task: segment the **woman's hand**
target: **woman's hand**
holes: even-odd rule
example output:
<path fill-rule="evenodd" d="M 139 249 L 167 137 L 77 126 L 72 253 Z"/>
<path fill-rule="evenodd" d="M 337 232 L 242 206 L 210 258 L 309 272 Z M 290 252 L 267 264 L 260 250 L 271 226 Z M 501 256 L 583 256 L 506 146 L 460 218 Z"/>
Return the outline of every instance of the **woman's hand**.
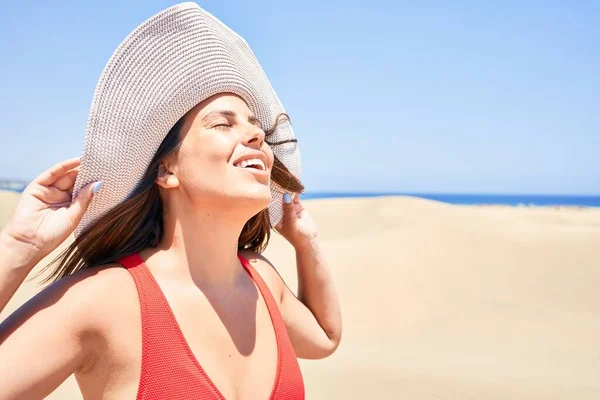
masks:
<path fill-rule="evenodd" d="M 317 234 L 316 225 L 308 213 L 304 210 L 297 195 L 293 200 L 289 196 L 284 196 L 284 217 L 282 223 L 275 228 L 295 247 L 298 284 L 296 295 L 285 285 L 281 300 L 280 308 L 289 337 L 297 357 L 301 358 L 316 359 L 327 357 L 335 351 L 341 340 L 342 325 L 340 307 L 332 277 L 319 244 L 316 240 Z"/>
<path fill-rule="evenodd" d="M 80 162 L 79 157 L 61 162 L 39 175 L 23 192 L 16 208 L 8 223 L 0 233 L 3 244 L 22 261 L 31 267 L 56 248 L 71 234 L 79 222 L 92 198 L 93 194 L 99 190 L 102 183 L 98 182 L 89 184 L 83 187 L 76 198 L 72 200 L 72 193 Z"/>
<path fill-rule="evenodd" d="M 284 204 L 283 203 L 284 216 L 282 222 L 276 226 L 276 230 L 285 238 L 297 249 L 302 248 L 310 244 L 317 236 L 317 228 L 312 218 L 304 208 L 301 203 L 298 195 L 295 195 L 293 200 L 289 194 L 285 194 L 283 198 Z"/>

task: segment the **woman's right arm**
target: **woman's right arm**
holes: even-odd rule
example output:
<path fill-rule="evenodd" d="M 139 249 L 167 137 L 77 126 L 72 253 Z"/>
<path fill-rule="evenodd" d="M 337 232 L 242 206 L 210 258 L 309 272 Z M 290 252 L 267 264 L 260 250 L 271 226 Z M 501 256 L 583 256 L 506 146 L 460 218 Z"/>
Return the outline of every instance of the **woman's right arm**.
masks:
<path fill-rule="evenodd" d="M 77 276 L 68 276 L 49 286 L 26 303 L 0 324 L 0 399 L 41 399 L 51 392 L 73 372 L 86 369 L 93 361 L 95 337 L 89 316 L 94 296 L 90 293 L 96 283 L 88 279 L 92 272 L 85 271 Z M 75 199 L 70 198 L 78 169 L 80 159 L 71 159 L 56 165 L 38 176 L 23 193 L 15 211 L 8 223 L 0 233 L 0 312 L 4 308 L 33 267 L 67 238 L 77 225 L 93 195 L 93 189 L 100 186 L 91 184 L 83 188 Z"/>
<path fill-rule="evenodd" d="M 101 188 L 101 183 L 90 184 L 81 189 L 77 197 L 72 200 L 72 193 L 80 162 L 80 158 L 72 158 L 57 164 L 39 175 L 23 192 L 15 210 L 6 226 L 0 232 L 0 313 L 34 266 L 55 249 L 71 234 L 79 222 L 92 198 L 94 192 Z"/>
<path fill-rule="evenodd" d="M 87 269 L 74 275 L 68 276 L 50 285 L 28 301 L 0 323 L 0 399 L 43 399 L 53 391 L 75 371 L 88 371 L 93 365 L 101 343 L 104 330 L 92 310 L 102 314 L 102 310 L 98 310 L 98 304 L 103 297 L 102 291 L 108 290 L 102 279 L 92 279 L 96 269 Z"/>
<path fill-rule="evenodd" d="M 21 244 L 13 239 L 4 230 L 0 232 L 0 312 L 1 312 L 25 279 L 27 275 L 35 264 L 25 253 L 20 250 Z"/>

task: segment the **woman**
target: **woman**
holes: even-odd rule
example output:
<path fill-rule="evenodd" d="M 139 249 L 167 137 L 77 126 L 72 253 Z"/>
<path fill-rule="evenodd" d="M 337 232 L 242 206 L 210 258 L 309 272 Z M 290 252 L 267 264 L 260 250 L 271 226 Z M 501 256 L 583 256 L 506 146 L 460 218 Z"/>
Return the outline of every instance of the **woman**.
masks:
<path fill-rule="evenodd" d="M 0 324 L 0 399 L 41 399 L 74 372 L 85 399 L 303 399 L 304 388 L 296 357 L 315 359 L 328 356 L 337 348 L 341 335 L 341 320 L 337 296 L 317 242 L 317 229 L 296 195 L 303 188 L 294 170 L 299 163 L 293 132 L 274 92 L 244 40 L 194 3 L 184 3 L 162 11 L 139 26 L 119 47 L 105 68 L 95 93 L 87 129 L 83 159 L 68 160 L 41 174 L 24 192 L 13 217 L 0 234 L 0 307 L 4 307 L 32 267 L 75 230 L 76 240 L 60 257 L 58 267 L 50 273 L 54 282 Z M 271 224 L 295 247 L 298 272 L 298 298 L 292 294 L 270 263 L 260 253 L 267 243 Z"/>

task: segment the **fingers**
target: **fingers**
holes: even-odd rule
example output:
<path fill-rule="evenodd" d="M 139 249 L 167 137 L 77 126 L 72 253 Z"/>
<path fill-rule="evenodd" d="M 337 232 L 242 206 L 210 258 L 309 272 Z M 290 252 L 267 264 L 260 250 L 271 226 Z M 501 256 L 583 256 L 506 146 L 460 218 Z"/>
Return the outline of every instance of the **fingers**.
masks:
<path fill-rule="evenodd" d="M 81 159 L 78 157 L 65 160 L 55 165 L 38 176 L 34 181 L 34 182 L 43 186 L 48 186 L 54 184 L 58 179 L 62 177 L 74 168 L 80 165 Z"/>
<path fill-rule="evenodd" d="M 296 214 L 294 210 L 294 203 L 292 202 L 292 198 L 289 194 L 285 193 L 282 200 L 283 202 L 282 206 L 283 212 L 283 217 L 281 221 L 274 227 L 277 231 L 281 230 L 285 224 L 287 225 L 291 219 L 295 218 Z"/>
<path fill-rule="evenodd" d="M 295 209 L 295 205 L 292 199 L 291 195 L 287 193 L 283 195 L 283 208 L 284 214 L 283 219 L 284 223 L 286 223 L 290 221 L 295 219 L 297 217 Z"/>
<path fill-rule="evenodd" d="M 99 190 L 102 185 L 102 182 L 92 182 L 81 189 L 77 195 L 77 197 L 73 199 L 68 209 L 68 215 L 72 225 L 70 225 L 74 227 L 78 225 L 82 217 L 89 205 L 92 199 L 94 194 Z"/>
<path fill-rule="evenodd" d="M 293 200 L 294 210 L 298 217 L 301 217 L 301 214 L 304 209 L 301 203 L 300 204 L 300 199 L 298 194 L 296 194 Z"/>
<path fill-rule="evenodd" d="M 54 207 L 58 207 L 62 206 L 71 202 L 71 195 L 68 193 L 53 186 L 46 186 L 36 185 L 35 187 L 31 188 L 29 192 L 32 196 L 36 198 L 45 204 Z"/>
<path fill-rule="evenodd" d="M 62 191 L 67 192 L 71 197 L 73 190 L 74 186 L 77 176 L 79 172 L 79 166 L 69 171 L 64 175 L 58 178 L 52 185 Z"/>
<path fill-rule="evenodd" d="M 283 203 L 282 207 L 284 212 L 283 217 L 280 223 L 275 226 L 275 230 L 280 231 L 285 225 L 289 226 L 293 226 L 294 220 L 302 217 L 302 213 L 304 209 L 300 201 L 298 193 L 291 195 L 286 192 L 283 196 Z"/>

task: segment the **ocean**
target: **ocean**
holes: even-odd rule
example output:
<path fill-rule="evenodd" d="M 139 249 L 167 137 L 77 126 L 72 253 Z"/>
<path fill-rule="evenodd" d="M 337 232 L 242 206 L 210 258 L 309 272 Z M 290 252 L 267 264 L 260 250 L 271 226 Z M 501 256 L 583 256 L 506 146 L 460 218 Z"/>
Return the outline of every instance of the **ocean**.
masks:
<path fill-rule="evenodd" d="M 562 205 L 567 206 L 600 207 L 600 195 L 541 195 L 519 194 L 460 194 L 404 193 L 376 192 L 307 192 L 300 197 L 304 199 L 343 198 L 370 197 L 393 196 L 411 196 L 434 200 L 452 204 L 471 205 L 507 205 L 514 206 L 525 205 L 548 206 Z M 26 184 L 23 182 L 13 182 L 6 180 L 0 180 L 0 190 L 9 190 L 20 192 L 25 188 Z"/>
<path fill-rule="evenodd" d="M 560 205 L 569 206 L 600 207 L 600 196 L 586 195 L 530 195 L 508 194 L 504 195 L 492 194 L 437 194 L 415 193 L 349 192 L 310 192 L 302 195 L 301 199 L 343 198 L 366 197 L 397 196 L 411 196 L 434 200 L 452 204 L 471 205 L 508 205 L 512 206 L 525 205 L 548 206 Z"/>

